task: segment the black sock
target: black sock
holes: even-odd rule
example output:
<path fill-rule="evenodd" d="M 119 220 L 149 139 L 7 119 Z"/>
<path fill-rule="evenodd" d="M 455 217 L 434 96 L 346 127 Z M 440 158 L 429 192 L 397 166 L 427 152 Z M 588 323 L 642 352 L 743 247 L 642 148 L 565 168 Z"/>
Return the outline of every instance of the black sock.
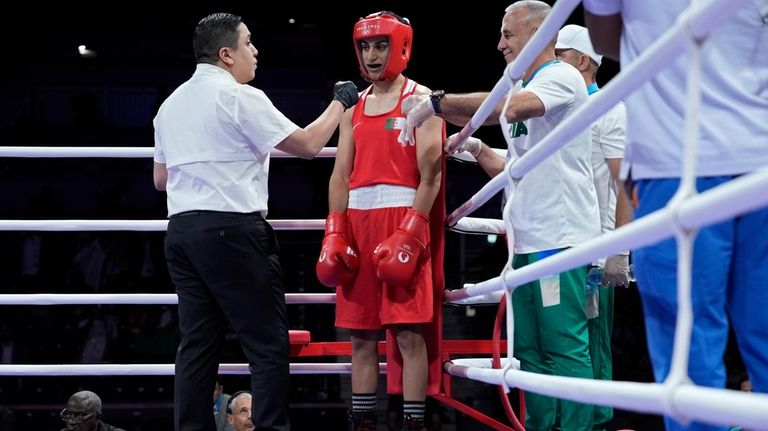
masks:
<path fill-rule="evenodd" d="M 364 394 L 352 393 L 352 412 L 370 412 L 372 413 L 376 411 L 377 395 L 376 393 L 372 393 Z"/>
<path fill-rule="evenodd" d="M 407 400 L 403 402 L 403 410 L 404 418 L 410 418 L 418 421 L 423 422 L 425 418 L 425 401 L 407 401 Z"/>

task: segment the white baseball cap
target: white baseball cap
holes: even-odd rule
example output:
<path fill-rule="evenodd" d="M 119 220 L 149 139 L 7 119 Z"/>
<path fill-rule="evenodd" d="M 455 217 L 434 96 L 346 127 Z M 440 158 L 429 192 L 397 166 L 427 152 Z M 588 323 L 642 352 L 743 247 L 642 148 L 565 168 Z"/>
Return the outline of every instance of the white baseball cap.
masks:
<path fill-rule="evenodd" d="M 586 28 L 578 25 L 571 24 L 565 26 L 559 31 L 555 49 L 573 49 L 582 53 L 588 56 L 600 66 L 602 61 L 603 56 L 596 53 L 592 45 L 588 32 Z"/>

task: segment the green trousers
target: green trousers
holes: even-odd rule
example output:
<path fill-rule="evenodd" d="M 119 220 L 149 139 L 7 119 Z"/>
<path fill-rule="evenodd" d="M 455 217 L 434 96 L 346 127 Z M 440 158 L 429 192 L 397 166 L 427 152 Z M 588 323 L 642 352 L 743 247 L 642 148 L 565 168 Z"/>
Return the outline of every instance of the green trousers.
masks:
<path fill-rule="evenodd" d="M 588 320 L 589 336 L 589 344 L 594 380 L 612 380 L 612 359 L 611 340 L 613 324 L 614 296 L 614 288 L 605 288 L 601 287 L 594 292 L 597 297 L 597 316 Z M 594 431 L 605 430 L 607 424 L 613 417 L 613 408 L 604 406 L 594 406 Z"/>
<path fill-rule="evenodd" d="M 517 287 L 513 294 L 514 326 L 514 353 L 521 363 L 522 370 L 541 374 L 589 378 L 594 377 L 589 351 L 589 334 L 585 307 L 587 266 L 584 266 Z M 525 398 L 527 408 L 526 429 L 533 431 L 549 431 L 560 417 L 561 431 L 587 431 L 593 428 L 593 406 L 566 400 L 560 400 L 526 391 Z M 513 262 L 513 268 L 519 268 L 540 260 L 560 250 L 515 255 Z"/>

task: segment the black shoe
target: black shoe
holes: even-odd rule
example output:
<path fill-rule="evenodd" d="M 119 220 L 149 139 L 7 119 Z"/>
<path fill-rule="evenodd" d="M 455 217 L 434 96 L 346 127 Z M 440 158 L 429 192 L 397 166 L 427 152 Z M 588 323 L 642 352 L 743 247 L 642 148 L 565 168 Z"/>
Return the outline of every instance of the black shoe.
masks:
<path fill-rule="evenodd" d="M 351 411 L 347 413 L 352 424 L 352 431 L 376 431 L 377 420 L 375 411 L 371 411 L 353 412 Z"/>
<path fill-rule="evenodd" d="M 406 414 L 403 422 L 403 426 L 402 431 L 426 431 L 424 420 L 415 419 Z"/>

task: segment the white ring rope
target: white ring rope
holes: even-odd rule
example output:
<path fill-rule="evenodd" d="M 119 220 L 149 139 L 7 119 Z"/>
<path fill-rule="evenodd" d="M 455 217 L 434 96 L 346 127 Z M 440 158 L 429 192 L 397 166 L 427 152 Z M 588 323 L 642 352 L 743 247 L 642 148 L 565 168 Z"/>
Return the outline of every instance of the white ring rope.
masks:
<path fill-rule="evenodd" d="M 50 147 L 36 146 L 32 147 L 18 146 L 0 146 L 0 157 L 27 158 L 153 158 L 154 147 Z M 336 147 L 328 147 L 323 149 L 314 157 L 327 158 L 335 157 L 336 151 Z M 279 150 L 273 150 L 269 156 L 273 158 L 295 158 L 295 156 Z"/>
<path fill-rule="evenodd" d="M 174 375 L 174 364 L 60 364 L 28 365 L 2 364 L 0 368 L 0 375 L 11 376 L 101 376 Z M 290 374 L 351 374 L 351 363 L 290 363 Z M 219 365 L 219 374 L 250 374 L 248 364 L 225 363 Z M 379 373 L 386 374 L 386 363 L 379 363 Z"/>
<path fill-rule="evenodd" d="M 658 211 L 584 243 L 508 273 L 504 280 L 499 276 L 466 288 L 446 292 L 445 296 L 446 300 L 452 301 L 502 290 L 505 285 L 520 285 L 582 265 L 629 248 L 637 248 L 655 243 L 674 234 L 673 221 L 688 229 L 693 229 L 720 222 L 768 205 L 768 168 L 763 168 L 700 194 L 685 201 L 676 213 L 671 207 L 666 207 Z"/>
<path fill-rule="evenodd" d="M 545 375 L 511 369 L 504 375 L 503 370 L 484 367 L 457 365 L 454 361 L 445 363 L 444 369 L 453 376 L 464 377 L 498 386 L 503 379 L 508 385 L 541 394 L 601 405 L 612 406 L 627 410 L 648 413 L 671 415 L 682 410 L 692 419 L 730 426 L 736 424 L 756 430 L 766 429 L 766 422 L 768 395 L 686 385 L 675 386 L 665 384 L 616 381 L 601 381 L 569 377 Z M 674 412 L 667 409 L 664 399 L 670 399 L 672 405 L 676 408 Z"/>
<path fill-rule="evenodd" d="M 169 220 L 0 220 L 0 231 L 166 231 Z M 281 220 L 267 220 L 275 230 L 324 230 L 326 221 L 318 219 L 283 219 Z"/>
<path fill-rule="evenodd" d="M 0 305 L 122 305 L 173 305 L 178 304 L 178 296 L 174 294 L 150 294 L 140 293 L 138 294 L 0 294 Z M 335 293 L 285 293 L 286 304 L 335 304 Z"/>
<path fill-rule="evenodd" d="M 169 220 L 0 220 L 0 231 L 166 231 Z M 449 229 L 460 233 L 473 234 L 493 234 L 504 235 L 505 231 L 502 220 L 497 219 L 464 217 L 454 226 Z M 275 230 L 324 230 L 326 221 L 319 219 L 283 219 L 281 220 L 267 220 Z"/>

